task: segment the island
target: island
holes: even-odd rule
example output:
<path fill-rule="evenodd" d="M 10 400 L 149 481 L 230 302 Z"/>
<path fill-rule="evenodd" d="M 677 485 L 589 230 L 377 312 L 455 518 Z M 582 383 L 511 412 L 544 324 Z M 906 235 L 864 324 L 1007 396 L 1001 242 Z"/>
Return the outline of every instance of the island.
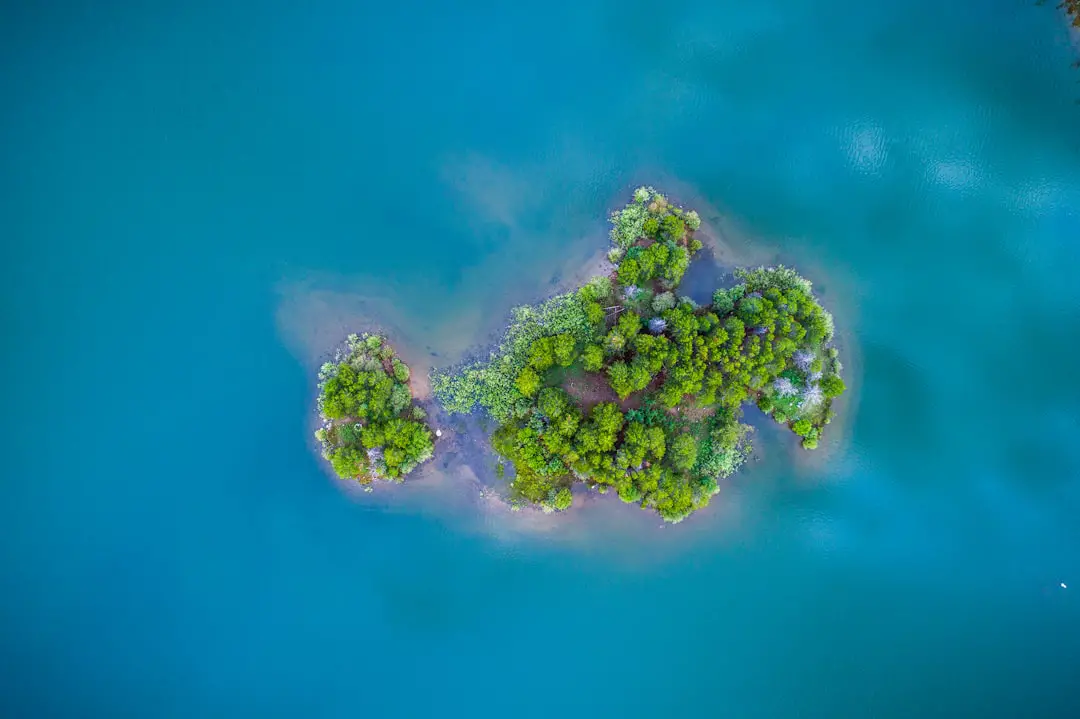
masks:
<path fill-rule="evenodd" d="M 410 368 L 396 356 L 393 349 L 383 336 L 365 333 L 348 337 L 344 348 L 337 351 L 334 361 L 323 364 L 319 376 L 317 407 L 323 424 L 314 433 L 322 448 L 323 454 L 339 477 L 368 485 L 374 480 L 401 481 L 418 466 L 433 455 L 433 440 L 424 409 L 414 404 L 409 384 Z"/>
<path fill-rule="evenodd" d="M 701 306 L 678 292 L 682 277 L 703 243 L 694 236 L 702 223 L 697 213 L 677 206 L 651 187 L 641 187 L 627 206 L 611 215 L 611 274 L 593 278 L 578 290 L 553 297 L 540 305 L 515 308 L 503 339 L 486 360 L 432 373 L 434 394 L 449 413 L 486 412 L 498 425 L 491 442 L 500 459 L 499 475 L 507 471 L 510 499 L 516 507 L 537 506 L 549 512 L 570 508 L 575 484 L 604 493 L 613 490 L 622 500 L 656 512 L 675 523 L 708 504 L 722 480 L 740 468 L 750 452 L 749 427 L 741 422 L 744 403 L 751 402 L 799 437 L 803 448 L 814 450 L 833 416 L 832 403 L 845 389 L 833 336 L 833 319 L 814 296 L 811 283 L 791 269 L 780 266 L 735 271 L 735 284 L 716 290 L 709 305 Z"/>

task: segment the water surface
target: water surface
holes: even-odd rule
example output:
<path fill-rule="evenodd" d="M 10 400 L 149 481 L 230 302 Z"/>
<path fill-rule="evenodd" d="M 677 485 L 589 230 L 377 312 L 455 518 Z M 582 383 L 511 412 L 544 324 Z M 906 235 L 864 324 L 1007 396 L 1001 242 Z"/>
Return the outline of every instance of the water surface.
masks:
<path fill-rule="evenodd" d="M 1080 233 L 1080 88 L 1067 28 L 1052 8 L 1014 0 L 948 3 L 763 2 L 654 5 L 628 2 L 309 4 L 230 1 L 163 4 L 56 2 L 5 7 L 0 18 L 0 207 L 4 369 L 0 702 L 6 716 L 409 716 L 1068 717 L 1080 711 L 1079 376 L 1072 370 L 1080 338 L 1080 288 L 1074 280 Z M 468 477 L 450 473 L 410 489 L 353 497 L 327 476 L 309 442 L 315 364 L 347 332 L 377 322 L 430 366 L 454 361 L 488 339 L 514 303 L 539 298 L 568 283 L 606 247 L 604 216 L 645 181 L 700 209 L 733 258 L 782 258 L 816 280 L 844 333 L 855 393 L 822 458 L 793 455 L 777 433 L 759 432 L 761 458 L 727 486 L 712 509 L 672 529 L 619 504 L 597 504 L 555 523 L 533 522 L 488 506 Z"/>

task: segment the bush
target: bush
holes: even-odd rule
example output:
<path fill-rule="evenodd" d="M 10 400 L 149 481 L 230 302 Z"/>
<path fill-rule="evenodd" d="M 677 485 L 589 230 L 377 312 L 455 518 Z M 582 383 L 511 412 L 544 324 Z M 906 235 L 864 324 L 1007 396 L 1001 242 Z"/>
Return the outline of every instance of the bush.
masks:
<path fill-rule="evenodd" d="M 689 434 L 681 434 L 672 441 L 668 456 L 675 469 L 681 471 L 686 471 L 692 468 L 695 464 L 697 460 L 698 450 L 698 446 L 694 437 Z"/>
<path fill-rule="evenodd" d="M 713 299 L 713 307 L 715 311 L 720 317 L 728 314 L 734 309 L 735 298 L 727 290 L 719 289 L 714 292 Z"/>
<path fill-rule="evenodd" d="M 571 365 L 576 358 L 575 343 L 573 335 L 563 333 L 552 338 L 552 346 L 555 363 L 562 367 L 567 367 Z"/>
<path fill-rule="evenodd" d="M 661 222 L 661 232 L 671 240 L 680 240 L 685 233 L 686 230 L 685 221 L 673 214 L 665 216 Z"/>

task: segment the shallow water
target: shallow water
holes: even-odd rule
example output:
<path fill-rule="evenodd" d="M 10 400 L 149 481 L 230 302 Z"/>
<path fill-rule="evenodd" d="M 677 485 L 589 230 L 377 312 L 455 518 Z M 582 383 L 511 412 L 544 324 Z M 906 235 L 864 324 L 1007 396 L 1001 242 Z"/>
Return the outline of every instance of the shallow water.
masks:
<path fill-rule="evenodd" d="M 525 716 L 954 717 L 1077 716 L 1080 655 L 1079 378 L 1071 369 L 1079 342 L 1080 78 L 1069 66 L 1078 51 L 1053 8 L 1002 0 L 950 3 L 690 3 L 675 7 L 609 2 L 544 3 L 253 4 L 228 0 L 216 3 L 15 5 L 1 10 L 0 290 L 6 330 L 0 617 L 0 708 L 9 716 Z M 701 514 L 674 528 L 614 501 L 585 501 L 567 517 L 511 514 L 477 492 L 481 480 L 459 463 L 402 488 L 355 496 L 326 475 L 309 440 L 314 368 L 345 332 L 385 327 L 418 367 L 451 364 L 490 341 L 513 304 L 549 295 L 604 253 L 607 213 L 642 182 L 698 208 L 716 237 L 719 262 L 784 260 L 815 279 L 842 332 L 854 393 L 824 452 L 809 458 L 766 426 L 756 434 L 761 455 Z"/>

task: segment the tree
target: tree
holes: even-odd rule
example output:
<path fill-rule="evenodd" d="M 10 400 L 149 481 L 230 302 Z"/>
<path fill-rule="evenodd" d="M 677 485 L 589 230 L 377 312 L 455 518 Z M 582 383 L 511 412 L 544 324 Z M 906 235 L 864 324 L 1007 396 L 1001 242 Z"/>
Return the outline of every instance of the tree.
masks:
<path fill-rule="evenodd" d="M 523 396 L 530 397 L 534 395 L 538 390 L 541 384 L 541 380 L 538 374 L 530 367 L 525 367 L 518 375 L 515 381 L 516 387 Z"/>
<path fill-rule="evenodd" d="M 610 385 L 620 399 L 625 399 L 634 391 L 632 378 L 629 365 L 622 361 L 618 361 L 611 364 L 608 368 L 607 372 Z"/>
<path fill-rule="evenodd" d="M 412 400 L 411 393 L 407 385 L 401 384 L 394 384 L 391 390 L 389 405 L 392 413 L 396 415 L 402 413 L 406 408 L 410 406 Z"/>
<path fill-rule="evenodd" d="M 804 438 L 811 434 L 813 428 L 810 421 L 804 418 L 792 422 L 791 428 L 794 433 Z"/>
<path fill-rule="evenodd" d="M 640 267 L 636 259 L 626 257 L 619 265 L 617 273 L 618 279 L 621 284 L 629 286 L 636 285 L 640 276 Z"/>
<path fill-rule="evenodd" d="M 668 456 L 673 467 L 679 471 L 688 471 L 694 466 L 697 460 L 698 452 L 698 446 L 694 437 L 689 434 L 680 434 L 672 441 Z"/>
<path fill-rule="evenodd" d="M 721 316 L 725 315 L 732 311 L 734 307 L 734 300 L 726 290 L 719 289 L 714 292 L 713 299 L 713 306 L 717 314 Z"/>
<path fill-rule="evenodd" d="M 541 390 L 538 396 L 537 403 L 537 408 L 545 415 L 549 418 L 555 420 L 563 416 L 572 405 L 572 400 L 566 391 L 560 388 L 553 387 L 549 387 Z"/>
<path fill-rule="evenodd" d="M 343 479 L 354 479 L 365 473 L 367 462 L 366 454 L 351 446 L 344 446 L 333 449 L 328 456 L 332 467 L 339 477 Z"/>
<path fill-rule="evenodd" d="M 689 267 L 690 257 L 688 250 L 684 247 L 680 246 L 676 246 L 671 248 L 669 261 L 665 264 L 662 276 L 662 283 L 665 287 L 672 288 L 676 287 L 681 281 L 686 269 Z"/>
<path fill-rule="evenodd" d="M 616 324 L 616 328 L 618 332 L 623 338 L 629 342 L 635 338 L 642 328 L 641 317 L 636 313 L 632 311 L 628 311 L 621 314 Z"/>
<path fill-rule="evenodd" d="M 542 337 L 533 341 L 530 347 L 528 357 L 528 361 L 531 366 L 539 372 L 545 371 L 555 364 L 554 344 L 552 337 Z"/>
<path fill-rule="evenodd" d="M 593 372 L 599 371 L 603 367 L 604 354 L 602 348 L 594 344 L 589 344 L 584 349 L 582 353 L 582 360 L 583 366 L 586 371 Z"/>
<path fill-rule="evenodd" d="M 673 240 L 680 240 L 685 233 L 685 224 L 682 219 L 672 214 L 664 217 L 661 223 L 661 230 L 664 235 Z"/>

